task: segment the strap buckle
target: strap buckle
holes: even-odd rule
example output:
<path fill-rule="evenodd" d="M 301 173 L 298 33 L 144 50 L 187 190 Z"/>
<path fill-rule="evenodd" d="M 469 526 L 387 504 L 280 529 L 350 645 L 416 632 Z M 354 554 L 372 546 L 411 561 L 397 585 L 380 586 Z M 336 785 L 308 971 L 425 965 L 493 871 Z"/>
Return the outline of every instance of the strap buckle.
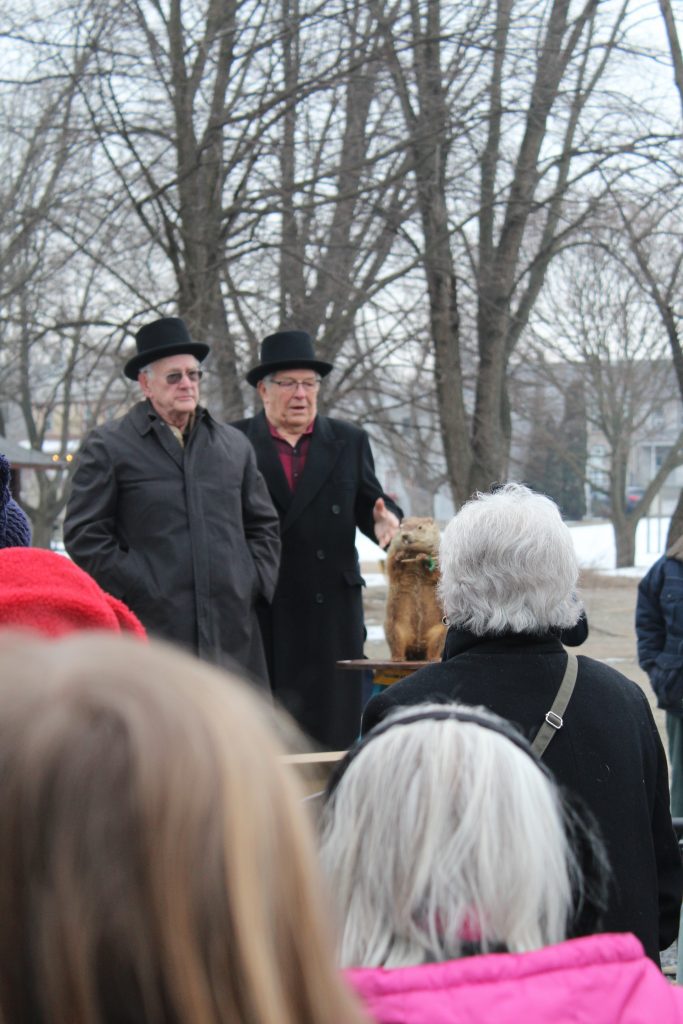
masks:
<path fill-rule="evenodd" d="M 563 718 L 551 710 L 545 714 L 545 720 L 550 726 L 556 730 L 559 730 L 563 725 Z"/>

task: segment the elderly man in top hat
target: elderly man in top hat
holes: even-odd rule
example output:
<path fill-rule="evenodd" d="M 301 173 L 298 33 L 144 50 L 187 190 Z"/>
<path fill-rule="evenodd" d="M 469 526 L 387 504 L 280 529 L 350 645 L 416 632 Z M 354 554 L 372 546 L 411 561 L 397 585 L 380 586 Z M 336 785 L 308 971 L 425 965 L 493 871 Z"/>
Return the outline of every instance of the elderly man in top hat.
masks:
<path fill-rule="evenodd" d="M 249 443 L 239 431 L 215 421 L 199 403 L 200 365 L 210 351 L 208 345 L 193 341 L 182 319 L 167 316 L 144 325 L 136 334 L 137 354 L 124 365 L 127 378 L 138 381 L 144 398 L 121 418 L 95 428 L 87 435 L 79 455 L 64 523 L 64 543 L 74 561 L 93 576 L 103 589 L 128 604 L 150 633 L 179 643 L 216 664 L 238 664 L 256 681 L 267 687 L 267 670 L 255 608 L 257 600 L 271 600 L 278 573 L 280 548 L 278 519 Z"/>
<path fill-rule="evenodd" d="M 274 695 L 314 740 L 324 747 L 338 750 L 349 745 L 359 733 L 363 688 L 363 673 L 337 670 L 336 660 L 362 658 L 364 637 L 361 578 L 355 543 L 355 528 L 385 547 L 399 526 L 402 510 L 384 493 L 376 477 L 368 436 L 363 430 L 347 422 L 317 414 L 317 401 L 321 380 L 333 369 L 331 364 L 315 358 L 311 337 L 305 331 L 287 330 L 270 335 L 262 342 L 261 361 L 248 372 L 246 380 L 258 390 L 264 409 L 257 416 L 233 424 L 249 437 L 281 521 L 282 559 L 276 594 L 270 606 L 258 607 Z"/>

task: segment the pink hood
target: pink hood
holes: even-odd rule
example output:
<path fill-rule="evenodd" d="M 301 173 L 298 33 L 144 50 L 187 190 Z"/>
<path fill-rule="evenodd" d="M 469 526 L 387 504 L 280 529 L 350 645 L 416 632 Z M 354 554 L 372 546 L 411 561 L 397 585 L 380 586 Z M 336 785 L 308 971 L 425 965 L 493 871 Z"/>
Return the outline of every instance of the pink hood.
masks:
<path fill-rule="evenodd" d="M 640 942 L 631 934 L 607 934 L 578 939 L 524 954 L 490 954 L 449 962 L 394 969 L 373 968 L 349 970 L 345 973 L 377 1024 L 683 1024 L 683 989 L 669 982 L 643 952 Z"/>

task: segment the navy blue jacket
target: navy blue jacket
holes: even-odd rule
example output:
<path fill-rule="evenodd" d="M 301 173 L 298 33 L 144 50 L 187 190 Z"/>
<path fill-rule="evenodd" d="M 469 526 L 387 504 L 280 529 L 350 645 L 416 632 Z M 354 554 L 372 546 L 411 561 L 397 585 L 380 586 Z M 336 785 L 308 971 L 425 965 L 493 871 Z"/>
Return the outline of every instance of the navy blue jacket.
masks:
<path fill-rule="evenodd" d="M 683 716 L 683 564 L 678 559 L 662 556 L 651 568 L 639 584 L 636 611 L 636 627 L 639 665 L 647 672 L 657 699 L 658 707 Z"/>

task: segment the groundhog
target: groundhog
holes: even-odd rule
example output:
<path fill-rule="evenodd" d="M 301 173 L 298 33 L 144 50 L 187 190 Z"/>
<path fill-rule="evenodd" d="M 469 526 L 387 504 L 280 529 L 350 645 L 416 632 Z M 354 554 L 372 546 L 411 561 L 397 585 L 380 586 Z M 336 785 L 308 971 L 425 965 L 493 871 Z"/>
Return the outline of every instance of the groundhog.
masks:
<path fill-rule="evenodd" d="M 438 560 L 439 530 L 433 519 L 413 517 L 404 520 L 388 548 L 386 564 L 388 587 L 385 621 L 385 634 L 393 661 L 434 661 L 440 658 L 446 634 L 442 610 L 436 595 L 436 586 L 439 579 Z"/>

